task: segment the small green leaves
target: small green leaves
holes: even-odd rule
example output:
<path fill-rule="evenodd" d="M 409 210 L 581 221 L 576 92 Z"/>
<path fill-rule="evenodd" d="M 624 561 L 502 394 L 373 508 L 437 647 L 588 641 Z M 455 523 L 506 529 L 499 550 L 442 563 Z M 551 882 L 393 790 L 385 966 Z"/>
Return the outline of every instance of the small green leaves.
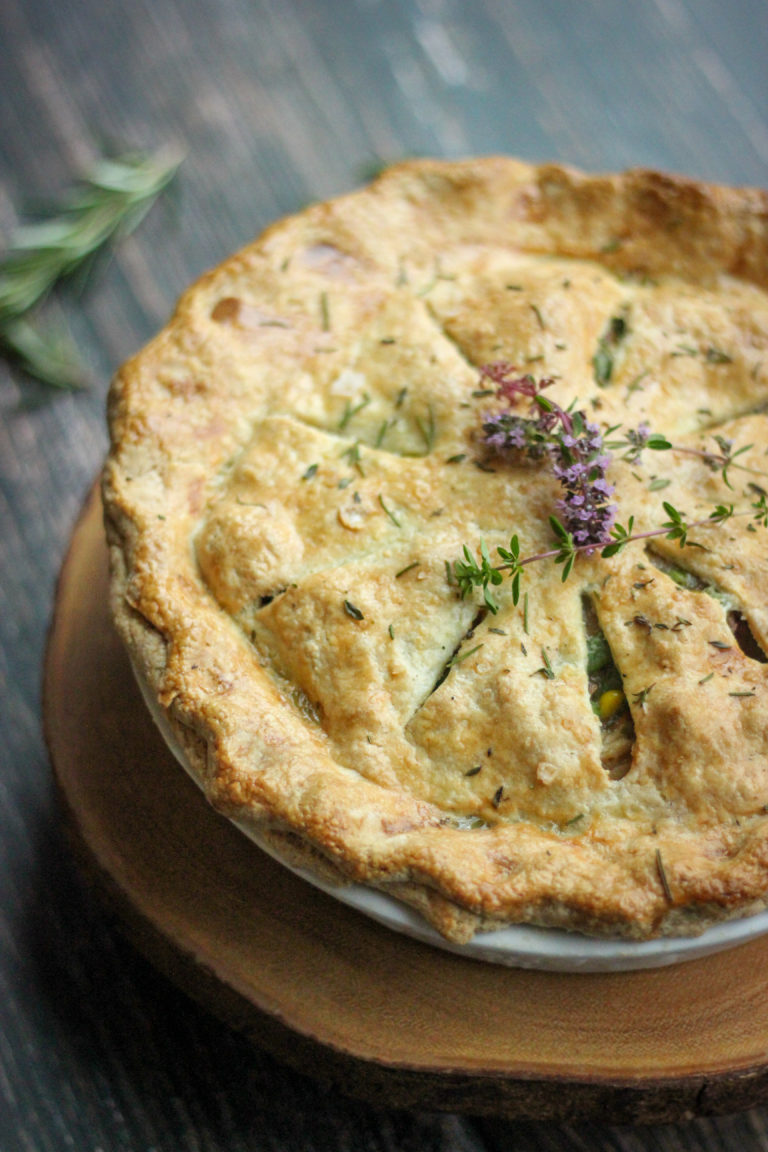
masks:
<path fill-rule="evenodd" d="M 499 608 L 490 591 L 490 585 L 497 586 L 503 582 L 503 575 L 498 569 L 493 567 L 485 541 L 480 542 L 480 564 L 473 556 L 466 544 L 463 548 L 464 560 L 454 561 L 453 570 L 456 584 L 463 599 L 475 588 L 481 588 L 486 605 L 492 613 L 496 614 Z"/>
<path fill-rule="evenodd" d="M 600 553 L 603 558 L 609 558 L 619 553 L 633 538 L 634 517 L 630 516 L 626 527 L 617 523 L 613 528 L 611 532 L 614 542 L 604 547 Z"/>
<path fill-rule="evenodd" d="M 623 459 L 634 462 L 639 460 L 644 449 L 648 449 L 657 451 L 673 449 L 672 443 L 663 435 L 651 432 L 647 424 L 643 422 L 635 429 L 627 429 L 623 437 L 619 439 L 607 439 L 620 429 L 622 425 L 615 425 L 606 430 L 604 437 L 605 447 L 611 451 L 624 450 Z"/>
<path fill-rule="evenodd" d="M 502 583 L 503 579 L 502 574 L 497 569 L 493 568 L 485 541 L 481 541 L 480 547 L 481 561 L 482 584 L 485 603 L 494 614 L 498 611 L 498 606 L 489 591 L 489 584 L 496 586 Z"/>
<path fill-rule="evenodd" d="M 353 620 L 360 621 L 364 619 L 364 615 L 362 611 L 347 599 L 343 601 L 344 610 Z"/>
<path fill-rule="evenodd" d="M 558 543 L 558 547 L 553 557 L 555 564 L 563 564 L 562 579 L 564 583 L 570 574 L 577 554 L 577 549 L 572 536 L 555 516 L 551 515 L 548 520 Z"/>
<path fill-rule="evenodd" d="M 500 557 L 510 572 L 513 604 L 518 605 L 520 590 L 520 579 L 522 567 L 520 563 L 520 548 L 518 536 L 514 534 L 510 540 L 510 545 L 508 549 L 499 546 L 497 550 Z"/>
<path fill-rule="evenodd" d="M 751 444 L 742 446 L 734 451 L 732 441 L 716 434 L 714 438 L 721 450 L 722 454 L 722 469 L 721 473 L 723 481 L 731 490 L 733 487 L 728 478 L 728 471 L 736 458 L 749 451 L 754 446 Z"/>
<path fill-rule="evenodd" d="M 663 523 L 662 527 L 665 531 L 666 538 L 672 540 L 678 540 L 679 544 L 681 548 L 685 547 L 688 542 L 688 534 L 690 527 L 685 520 L 683 514 L 679 511 L 670 503 L 665 501 L 663 504 L 664 509 L 669 519 Z"/>
<path fill-rule="evenodd" d="M 722 523 L 731 518 L 734 514 L 734 504 L 727 505 L 720 504 L 709 514 L 709 519 L 715 523 Z"/>
<path fill-rule="evenodd" d="M 750 505 L 754 509 L 753 522 L 764 527 L 768 527 L 768 507 L 767 494 L 762 491 L 758 499 Z"/>

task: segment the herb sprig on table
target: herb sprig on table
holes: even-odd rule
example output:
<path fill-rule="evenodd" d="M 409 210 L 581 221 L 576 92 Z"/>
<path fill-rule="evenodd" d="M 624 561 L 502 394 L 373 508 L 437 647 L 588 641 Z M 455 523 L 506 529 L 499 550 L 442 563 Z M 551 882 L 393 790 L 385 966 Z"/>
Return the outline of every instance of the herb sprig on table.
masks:
<path fill-rule="evenodd" d="M 128 235 L 137 227 L 161 192 L 167 187 L 179 168 L 180 159 L 166 154 L 150 155 L 138 152 L 99 161 L 55 211 L 45 219 L 18 228 L 11 236 L 7 251 L 0 260 L 0 352 L 45 384 L 60 388 L 75 388 L 82 385 L 84 373 L 73 348 L 60 338 L 53 337 L 31 316 L 59 282 L 79 274 L 86 274 L 104 246 Z"/>
<path fill-rule="evenodd" d="M 562 566 L 562 581 L 568 578 L 578 555 L 599 553 L 603 558 L 613 557 L 633 541 L 662 536 L 686 546 L 692 528 L 717 526 L 734 516 L 750 515 L 753 525 L 768 527 L 768 496 L 753 484 L 757 497 L 748 510 L 736 512 L 732 504 L 718 504 L 706 518 L 691 521 L 668 501 L 662 504 L 668 519 L 655 529 L 635 533 L 633 517 L 624 525 L 617 522 L 617 506 L 610 501 L 615 489 L 606 479 L 606 470 L 611 458 L 599 427 L 572 405 L 566 410 L 542 394 L 554 381 L 547 378 L 537 381 L 531 375 L 519 375 L 513 365 L 501 362 L 481 368 L 482 380 L 495 383 L 497 398 L 507 402 L 508 408 L 485 416 L 482 427 L 483 443 L 493 451 L 512 460 L 548 463 L 563 492 L 548 520 L 553 536 L 553 548 L 522 557 L 519 536 L 513 534 L 508 547 L 497 546 L 500 563 L 494 565 L 485 542 L 480 541 L 478 558 L 464 544 L 462 557 L 449 566 L 449 574 L 463 598 L 476 588 L 481 589 L 487 608 L 495 614 L 499 607 L 490 589 L 501 584 L 505 575 L 510 579 L 513 603 L 518 604 L 522 576 L 527 565 L 548 560 Z M 627 432 L 623 440 L 610 442 L 610 446 L 625 448 L 629 459 L 637 461 L 645 449 L 668 450 L 675 448 L 663 435 L 655 434 L 645 425 Z M 734 451 L 732 443 L 716 437 L 721 453 L 693 452 L 720 469 L 728 487 L 728 470 L 745 448 Z M 530 400 L 530 412 L 526 417 L 512 410 L 521 398 Z M 615 434 L 618 426 L 607 431 Z"/>

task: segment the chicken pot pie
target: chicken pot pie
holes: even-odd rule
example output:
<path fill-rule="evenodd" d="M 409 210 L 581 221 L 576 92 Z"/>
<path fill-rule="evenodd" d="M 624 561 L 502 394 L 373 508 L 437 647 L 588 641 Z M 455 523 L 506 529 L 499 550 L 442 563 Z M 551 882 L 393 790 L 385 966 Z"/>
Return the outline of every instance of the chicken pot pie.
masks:
<path fill-rule="evenodd" d="M 219 812 L 254 829 L 279 855 L 328 879 L 372 886 L 408 903 L 450 940 L 521 922 L 631 938 L 697 934 L 710 924 L 768 906 L 768 455 L 768 195 L 640 171 L 592 177 L 564 167 L 491 158 L 462 162 L 414 161 L 389 169 L 369 186 L 280 222 L 189 289 L 165 330 L 119 372 L 109 395 L 111 446 L 103 481 L 114 616 L 140 680 L 161 708 L 195 778 Z"/>

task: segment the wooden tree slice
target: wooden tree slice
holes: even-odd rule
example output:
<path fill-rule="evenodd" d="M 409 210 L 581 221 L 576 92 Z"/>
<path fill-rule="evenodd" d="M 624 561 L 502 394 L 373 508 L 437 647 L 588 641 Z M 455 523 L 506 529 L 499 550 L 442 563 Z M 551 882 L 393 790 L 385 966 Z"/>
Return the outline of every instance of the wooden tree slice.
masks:
<path fill-rule="evenodd" d="M 619 1123 L 658 1121 L 746 1108 L 768 1097 L 768 937 L 679 966 L 637 972 L 575 975 L 498 967 L 435 949 L 388 930 L 311 887 L 264 854 L 211 808 L 169 754 L 146 711 L 108 614 L 106 556 L 98 497 L 94 491 L 80 519 L 60 578 L 45 670 L 45 728 L 54 770 L 79 858 L 141 950 L 179 985 L 279 1058 L 345 1092 L 387 1106 L 566 1120 L 586 1118 Z"/>

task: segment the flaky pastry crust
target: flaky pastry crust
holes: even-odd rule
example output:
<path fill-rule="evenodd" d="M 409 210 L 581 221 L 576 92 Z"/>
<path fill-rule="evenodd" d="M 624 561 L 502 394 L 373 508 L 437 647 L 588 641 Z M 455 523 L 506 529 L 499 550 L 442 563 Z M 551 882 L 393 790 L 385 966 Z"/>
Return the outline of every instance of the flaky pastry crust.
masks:
<path fill-rule="evenodd" d="M 501 360 L 554 382 L 546 394 L 565 408 L 576 400 L 601 427 L 649 425 L 676 446 L 636 461 L 615 453 L 609 472 L 621 521 L 649 532 L 665 520 L 664 500 L 700 520 L 724 500 L 746 510 L 768 484 L 768 196 L 642 171 L 591 177 L 568 168 L 489 158 L 463 162 L 414 161 L 389 169 L 368 187 L 280 222 L 188 290 L 165 330 L 119 372 L 109 395 L 111 446 L 103 481 L 114 616 L 138 674 L 164 710 L 195 778 L 221 813 L 252 825 L 287 858 L 338 880 L 372 885 L 414 905 L 445 936 L 461 942 L 478 930 L 524 922 L 627 937 L 696 933 L 717 920 L 748 914 L 768 904 L 768 532 L 747 515 L 691 531 L 687 548 L 660 536 L 637 541 L 613 558 L 579 556 L 567 581 L 551 561 L 529 564 L 517 605 L 508 581 L 494 590 L 500 610 L 491 613 L 480 594 L 461 597 L 450 573 L 463 548 L 506 546 L 515 531 L 526 556 L 549 549 L 557 485 L 546 467 L 489 458 L 477 436 L 489 404 L 478 368 Z M 711 464 L 717 436 L 746 449 L 726 476 Z M 614 677 L 612 690 L 593 667 L 597 640 Z M 613 332 L 609 371 L 596 372 L 595 355 Z"/>

